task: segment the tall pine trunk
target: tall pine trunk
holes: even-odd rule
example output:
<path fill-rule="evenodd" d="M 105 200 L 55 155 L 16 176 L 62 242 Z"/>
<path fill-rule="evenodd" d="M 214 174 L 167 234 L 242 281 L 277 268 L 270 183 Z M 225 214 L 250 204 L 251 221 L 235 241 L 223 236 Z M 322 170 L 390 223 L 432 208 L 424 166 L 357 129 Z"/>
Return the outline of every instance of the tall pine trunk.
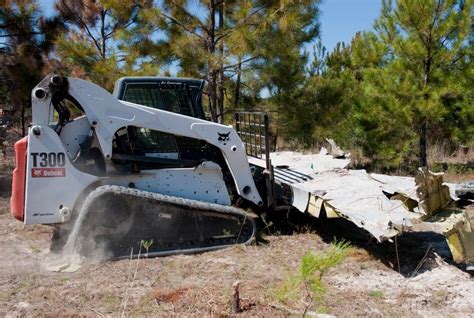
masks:
<path fill-rule="evenodd" d="M 420 166 L 422 167 L 426 167 L 427 165 L 427 121 L 424 117 L 420 125 L 419 140 L 419 158 Z"/>
<path fill-rule="evenodd" d="M 235 88 L 234 93 L 234 109 L 238 109 L 240 100 L 240 94 L 241 76 L 241 57 L 239 57 L 239 61 L 237 67 L 237 76 Z"/>
<path fill-rule="evenodd" d="M 216 98 L 217 100 L 216 91 L 216 85 L 217 79 L 216 72 L 212 70 L 209 72 L 208 79 L 209 100 L 209 108 L 211 116 L 211 120 L 214 122 L 217 122 L 218 118 L 216 110 Z"/>
<path fill-rule="evenodd" d="M 224 83 L 224 67 L 223 63 L 224 55 L 224 44 L 221 38 L 219 45 L 219 65 L 218 88 L 218 94 L 217 98 L 218 104 L 218 122 L 223 124 L 224 120 L 224 100 L 225 96 Z M 225 1 L 222 1 L 221 6 L 219 9 L 219 29 L 221 35 L 224 29 L 224 11 Z"/>
<path fill-rule="evenodd" d="M 419 136 L 419 163 L 421 167 L 427 167 L 428 163 L 427 152 L 427 132 L 428 120 L 423 113 L 420 125 Z M 431 63 L 432 61 L 431 57 L 431 53 L 428 49 L 428 55 L 424 63 L 424 87 L 425 93 L 424 95 L 425 105 L 428 103 L 429 95 L 427 91 L 430 80 Z"/>
<path fill-rule="evenodd" d="M 215 29 L 216 23 L 215 19 L 216 9 L 215 0 L 210 0 L 209 3 L 210 22 L 209 28 L 209 32 L 207 40 L 208 52 L 208 77 L 209 103 L 209 107 L 211 115 L 211 120 L 216 123 L 218 119 L 217 108 L 217 75 L 214 58 L 215 56 Z"/>

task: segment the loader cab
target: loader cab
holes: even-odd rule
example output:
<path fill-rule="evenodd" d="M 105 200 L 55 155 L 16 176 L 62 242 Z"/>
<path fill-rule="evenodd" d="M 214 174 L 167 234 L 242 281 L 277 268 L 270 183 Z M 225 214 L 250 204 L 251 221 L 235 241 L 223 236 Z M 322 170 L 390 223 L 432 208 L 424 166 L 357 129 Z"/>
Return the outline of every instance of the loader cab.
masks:
<path fill-rule="evenodd" d="M 204 80 L 191 79 L 185 78 L 157 77 L 124 77 L 117 80 L 114 87 L 113 96 L 118 99 L 168 111 L 196 118 L 204 119 L 204 113 L 202 105 L 202 92 L 205 82 Z"/>
<path fill-rule="evenodd" d="M 122 77 L 115 84 L 113 94 L 117 99 L 201 119 L 205 119 L 202 103 L 202 92 L 205 82 L 202 80 L 182 78 L 160 77 Z M 202 159 L 202 149 L 206 143 L 202 141 L 139 127 L 129 126 L 119 131 L 115 139 L 114 148 L 115 153 L 186 161 Z M 151 169 L 158 167 L 152 163 L 140 162 L 138 169 Z"/>

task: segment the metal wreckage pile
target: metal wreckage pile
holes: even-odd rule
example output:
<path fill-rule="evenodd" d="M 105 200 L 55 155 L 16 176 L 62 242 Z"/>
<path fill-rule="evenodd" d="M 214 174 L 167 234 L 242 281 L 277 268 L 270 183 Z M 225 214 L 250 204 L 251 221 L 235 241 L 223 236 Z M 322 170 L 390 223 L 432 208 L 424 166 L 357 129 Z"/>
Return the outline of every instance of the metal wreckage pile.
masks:
<path fill-rule="evenodd" d="M 327 140 L 331 145 L 331 154 L 323 146 L 319 154 L 305 154 L 287 151 L 270 153 L 276 183 L 291 188 L 294 194 L 292 205 L 301 212 L 307 212 L 317 218 L 324 212 L 328 218 L 344 218 L 370 233 L 380 242 L 391 239 L 404 232 L 412 231 L 414 225 L 424 222 L 430 222 L 430 228 L 445 236 L 455 262 L 465 265 L 468 270 L 474 270 L 474 210 L 459 208 L 473 203 L 474 182 L 463 184 L 451 184 L 443 182 L 443 173 L 434 173 L 425 168 L 420 168 L 415 178 L 369 173 L 364 170 L 355 170 L 346 168 L 350 165 L 350 155 L 343 152 L 332 140 Z M 264 161 L 250 156 L 249 163 L 264 167 Z"/>

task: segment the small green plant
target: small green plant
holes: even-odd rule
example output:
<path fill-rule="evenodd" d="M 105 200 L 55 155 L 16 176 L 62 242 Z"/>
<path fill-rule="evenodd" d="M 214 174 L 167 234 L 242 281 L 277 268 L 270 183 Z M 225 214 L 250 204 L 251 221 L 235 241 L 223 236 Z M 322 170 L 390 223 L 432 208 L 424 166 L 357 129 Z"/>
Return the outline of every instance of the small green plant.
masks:
<path fill-rule="evenodd" d="M 335 242 L 330 246 L 328 250 L 321 253 L 308 252 L 302 258 L 299 270 L 296 274 L 290 276 L 277 291 L 276 295 L 280 301 L 295 300 L 303 293 L 305 307 L 303 315 L 306 315 L 307 311 L 312 307 L 315 302 L 320 300 L 326 289 L 322 279 L 329 270 L 342 262 L 348 253 L 349 243 L 343 241 L 339 242 Z"/>
<path fill-rule="evenodd" d="M 435 290 L 432 294 L 430 298 L 430 302 L 434 307 L 439 308 L 445 307 L 448 299 L 449 293 L 446 289 L 442 289 L 440 290 Z"/>
<path fill-rule="evenodd" d="M 41 252 L 41 250 L 36 246 L 30 243 L 29 245 L 28 243 L 28 246 L 31 250 L 33 253 L 37 254 Z"/>
<path fill-rule="evenodd" d="M 58 284 L 61 285 L 65 285 L 69 282 L 69 278 L 65 276 L 61 277 L 58 280 Z"/>
<path fill-rule="evenodd" d="M 148 257 L 148 253 L 150 248 L 153 244 L 153 239 L 149 240 L 141 240 L 141 245 L 145 248 L 146 252 L 145 257 Z"/>
<path fill-rule="evenodd" d="M 368 293 L 369 296 L 375 298 L 380 298 L 378 299 L 384 298 L 384 293 L 382 291 L 378 290 L 373 290 Z"/>
<path fill-rule="evenodd" d="M 8 302 L 13 294 L 11 291 L 0 291 L 0 302 Z"/>
<path fill-rule="evenodd" d="M 108 293 L 101 295 L 100 299 L 101 303 L 101 304 L 107 312 L 111 313 L 116 311 L 118 306 L 120 305 L 121 301 L 120 297 L 117 296 L 109 293 Z"/>

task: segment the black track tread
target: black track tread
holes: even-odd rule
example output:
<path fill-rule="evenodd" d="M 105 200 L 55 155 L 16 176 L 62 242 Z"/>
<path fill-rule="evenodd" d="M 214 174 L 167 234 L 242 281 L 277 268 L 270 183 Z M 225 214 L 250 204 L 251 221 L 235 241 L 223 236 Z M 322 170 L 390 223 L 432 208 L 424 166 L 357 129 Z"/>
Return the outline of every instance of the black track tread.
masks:
<path fill-rule="evenodd" d="M 82 206 L 82 209 L 88 209 L 92 203 L 102 195 L 106 193 L 124 194 L 136 197 L 140 199 L 154 200 L 158 202 L 164 202 L 181 206 L 188 206 L 192 210 L 197 209 L 196 213 L 211 212 L 237 216 L 241 217 L 249 221 L 252 226 L 252 235 L 245 242 L 215 246 L 170 250 L 161 252 L 149 253 L 148 256 L 163 256 L 177 254 L 181 254 L 198 253 L 207 251 L 220 249 L 238 244 L 250 244 L 255 240 L 256 228 L 255 220 L 257 217 L 254 213 L 249 213 L 241 209 L 231 206 L 227 206 L 190 199 L 145 191 L 114 185 L 105 185 L 97 188 L 88 194 Z M 116 257 L 114 257 L 119 259 L 124 258 L 130 258 L 130 254 Z M 133 257 L 138 257 L 136 253 Z M 89 210 L 85 213 L 88 214 Z"/>

